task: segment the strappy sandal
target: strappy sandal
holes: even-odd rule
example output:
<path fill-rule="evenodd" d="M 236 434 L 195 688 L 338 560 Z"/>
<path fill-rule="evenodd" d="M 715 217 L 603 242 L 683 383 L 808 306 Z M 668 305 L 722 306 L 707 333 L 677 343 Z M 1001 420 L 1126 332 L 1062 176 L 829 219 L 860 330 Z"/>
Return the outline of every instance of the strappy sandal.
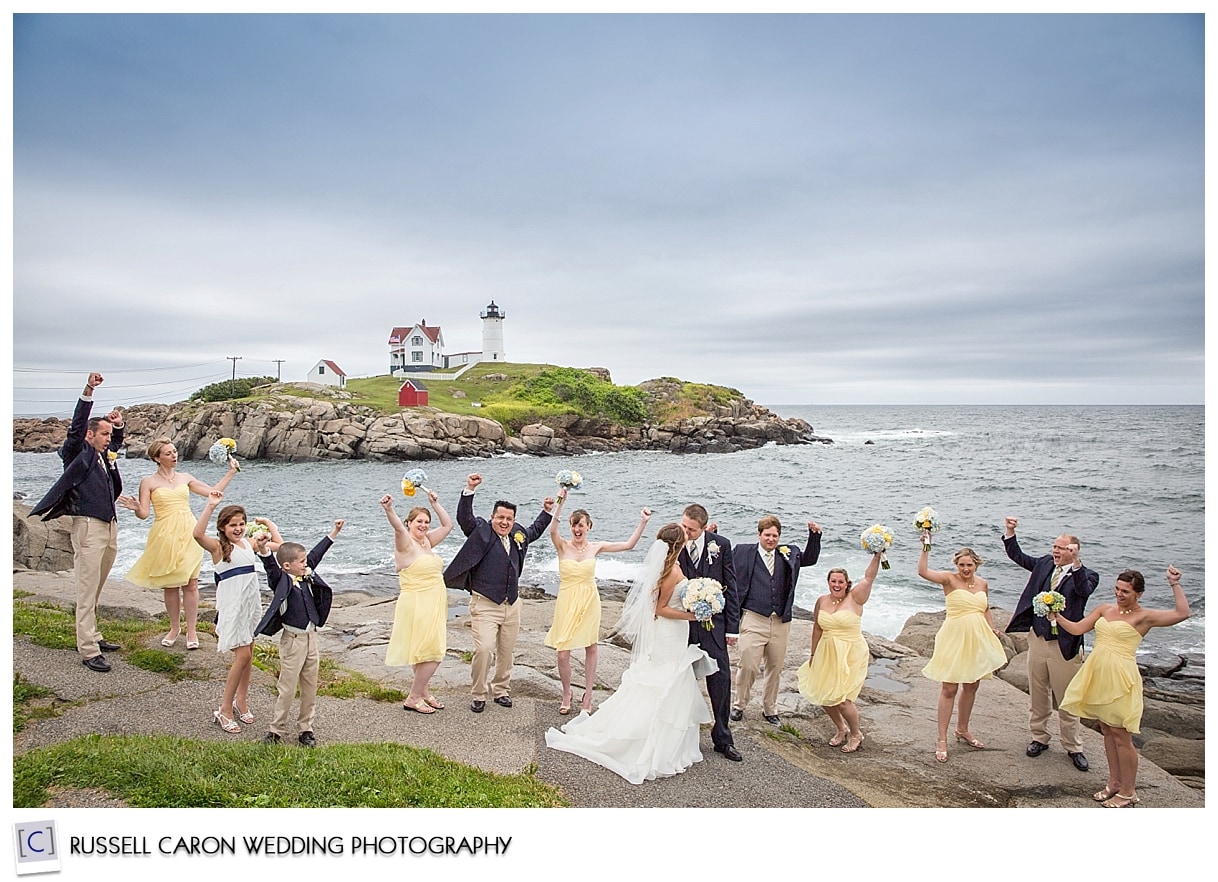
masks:
<path fill-rule="evenodd" d="M 160 642 L 163 647 L 171 647 L 175 645 L 177 638 L 180 634 L 171 635 L 166 635 L 166 637 L 162 638 Z"/>
<path fill-rule="evenodd" d="M 233 711 L 236 718 L 247 725 L 255 722 L 255 717 L 248 709 L 242 713 L 234 702 Z"/>
<path fill-rule="evenodd" d="M 841 746 L 841 752 L 846 753 L 852 753 L 857 751 L 862 745 L 865 739 L 866 738 L 861 732 L 857 741 L 852 748 L 850 743 L 854 740 L 852 736 L 842 748 Z"/>
<path fill-rule="evenodd" d="M 835 735 L 828 740 L 828 745 L 832 747 L 838 747 L 844 744 L 849 736 L 849 730 L 839 730 Z"/>
<path fill-rule="evenodd" d="M 973 748 L 978 750 L 985 749 L 985 744 L 974 737 L 969 733 L 956 730 L 954 733 L 956 740 L 967 744 Z"/>
<path fill-rule="evenodd" d="M 421 714 L 432 714 L 437 711 L 427 704 L 425 698 L 419 698 L 414 704 L 404 703 L 404 709 L 411 710 Z"/>
<path fill-rule="evenodd" d="M 1117 793 L 1111 798 L 1102 802 L 1101 806 L 1107 808 L 1119 808 L 1134 807 L 1140 801 L 1135 794 L 1127 796 L 1123 794 Z M 1124 799 L 1125 803 L 1118 803 L 1116 799 Z"/>
<path fill-rule="evenodd" d="M 1115 789 L 1109 789 L 1107 786 L 1093 795 L 1093 800 L 1100 803 L 1104 802 L 1110 799 L 1119 792 Z"/>
<path fill-rule="evenodd" d="M 227 733 L 236 734 L 241 732 L 241 728 L 235 720 L 225 717 L 219 709 L 213 712 L 213 720 Z"/>
<path fill-rule="evenodd" d="M 445 705 L 430 694 L 425 696 L 423 700 L 432 708 L 438 710 L 444 709 Z"/>
<path fill-rule="evenodd" d="M 947 742 L 946 740 L 939 740 L 935 743 L 938 745 L 943 745 L 943 749 L 936 749 L 935 754 L 935 760 L 939 763 L 945 763 L 948 761 Z"/>

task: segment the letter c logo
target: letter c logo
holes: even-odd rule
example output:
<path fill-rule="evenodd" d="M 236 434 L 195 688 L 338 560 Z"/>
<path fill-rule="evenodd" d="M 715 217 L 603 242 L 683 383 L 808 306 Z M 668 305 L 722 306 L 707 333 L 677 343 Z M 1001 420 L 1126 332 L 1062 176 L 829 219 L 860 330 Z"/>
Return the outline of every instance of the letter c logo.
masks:
<path fill-rule="evenodd" d="M 46 849 L 33 846 L 33 838 L 36 836 L 43 836 L 45 831 L 41 830 L 36 830 L 29 833 L 26 838 L 26 845 L 29 850 L 36 853 L 43 853 Z"/>

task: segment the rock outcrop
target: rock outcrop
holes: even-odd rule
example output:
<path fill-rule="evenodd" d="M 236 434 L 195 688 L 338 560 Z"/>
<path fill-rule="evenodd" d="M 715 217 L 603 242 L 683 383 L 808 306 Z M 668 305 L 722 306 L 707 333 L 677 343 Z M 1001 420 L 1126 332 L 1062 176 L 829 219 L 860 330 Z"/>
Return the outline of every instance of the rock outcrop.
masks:
<path fill-rule="evenodd" d="M 291 462 L 318 461 L 330 459 L 425 460 L 484 457 L 510 452 L 543 456 L 649 449 L 681 453 L 733 452 L 772 443 L 799 444 L 822 440 L 804 420 L 782 418 L 746 399 L 738 399 L 708 415 L 639 426 L 625 426 L 606 420 L 567 415 L 524 427 L 510 436 L 501 424 L 490 419 L 441 412 L 431 408 L 412 408 L 391 415 L 312 389 L 279 385 L 271 394 L 257 399 L 230 402 L 135 405 L 127 410 L 125 445 L 129 456 L 143 456 L 147 445 L 158 436 L 172 438 L 183 460 L 203 459 L 212 443 L 221 436 L 234 438 L 241 458 Z M 62 445 L 69 421 L 53 419 L 15 419 L 14 450 L 24 452 L 50 452 Z"/>

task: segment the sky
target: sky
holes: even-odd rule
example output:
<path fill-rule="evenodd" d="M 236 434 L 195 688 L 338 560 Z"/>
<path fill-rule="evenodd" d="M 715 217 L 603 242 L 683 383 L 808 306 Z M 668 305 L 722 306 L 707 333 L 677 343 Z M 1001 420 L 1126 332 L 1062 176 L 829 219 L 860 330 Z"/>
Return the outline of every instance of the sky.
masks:
<path fill-rule="evenodd" d="M 389 330 L 422 320 L 442 328 L 449 352 L 481 348 L 479 312 L 493 299 L 503 310 L 508 360 L 605 367 L 623 385 L 665 375 L 735 387 L 760 404 L 1201 404 L 1204 399 L 1204 22 L 1200 15 L 285 16 L 19 15 L 13 18 L 13 412 L 67 415 L 88 371 L 106 375 L 105 405 L 177 400 L 232 373 L 300 380 L 324 357 L 353 377 L 387 374 Z M 88 322 L 65 346 L 64 326 Z"/>

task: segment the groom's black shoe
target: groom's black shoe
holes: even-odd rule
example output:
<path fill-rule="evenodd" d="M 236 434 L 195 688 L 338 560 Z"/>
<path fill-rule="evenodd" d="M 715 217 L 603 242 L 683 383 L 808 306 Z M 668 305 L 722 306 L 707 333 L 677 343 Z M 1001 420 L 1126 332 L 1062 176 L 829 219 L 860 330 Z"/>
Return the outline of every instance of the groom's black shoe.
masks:
<path fill-rule="evenodd" d="M 1082 752 L 1070 752 L 1069 756 L 1073 764 L 1077 770 L 1084 772 L 1089 771 L 1089 764 L 1087 759 Z"/>
<path fill-rule="evenodd" d="M 772 725 L 780 725 L 780 719 L 778 715 L 763 715 L 763 719 L 768 723 Z"/>
<path fill-rule="evenodd" d="M 1048 749 L 1048 745 L 1034 740 L 1028 744 L 1026 751 L 1026 755 L 1030 757 L 1036 757 Z"/>
<path fill-rule="evenodd" d="M 510 696 L 503 695 L 505 696 L 500 696 L 493 699 L 497 705 L 507 708 L 511 708 L 513 706 Z"/>
<path fill-rule="evenodd" d="M 720 753 L 727 759 L 734 762 L 742 762 L 743 757 L 733 745 L 730 744 L 721 746 L 717 745 L 714 748 L 715 751 Z"/>
<path fill-rule="evenodd" d="M 743 714 L 742 710 L 735 708 L 730 709 L 729 719 L 733 722 L 740 722 L 743 718 Z"/>
<path fill-rule="evenodd" d="M 474 700 L 471 704 L 470 710 L 475 713 L 481 713 L 484 711 L 486 702 L 483 700 Z"/>

